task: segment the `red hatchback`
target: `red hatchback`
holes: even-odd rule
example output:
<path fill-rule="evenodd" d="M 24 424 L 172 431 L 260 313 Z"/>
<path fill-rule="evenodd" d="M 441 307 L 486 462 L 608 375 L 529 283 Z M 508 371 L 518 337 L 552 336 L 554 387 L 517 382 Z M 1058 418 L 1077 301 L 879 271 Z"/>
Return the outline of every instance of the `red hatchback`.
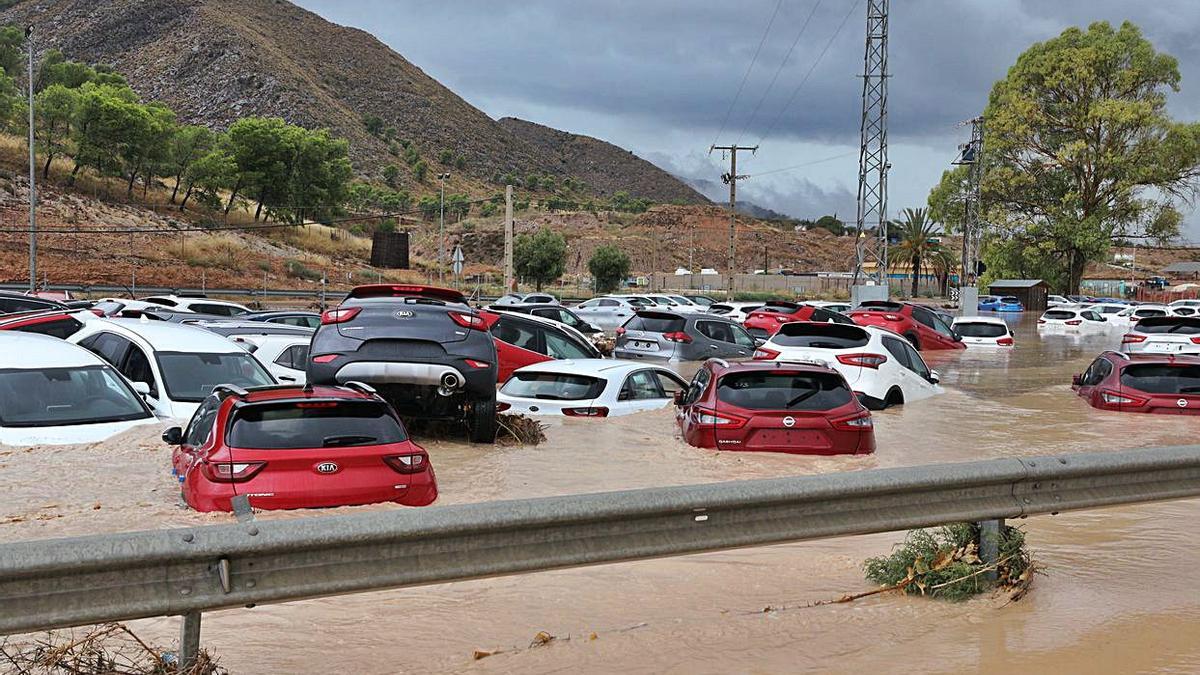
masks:
<path fill-rule="evenodd" d="M 1083 374 L 1074 376 L 1072 388 L 1093 407 L 1103 410 L 1181 415 L 1200 415 L 1200 356 L 1182 356 L 1137 354 L 1129 355 L 1113 351 L 1108 351 L 1101 354 Z"/>
<path fill-rule="evenodd" d="M 351 383 L 343 387 L 272 386 L 246 390 L 222 384 L 202 403 L 185 430 L 175 426 L 163 433 L 163 440 L 176 447 L 172 455 L 173 472 L 181 482 L 184 500 L 198 511 L 231 511 L 231 498 L 245 494 L 254 509 L 284 509 L 354 505 L 391 501 L 411 506 L 427 506 L 437 498 L 436 479 L 427 453 L 411 441 L 393 409 L 366 385 Z"/>
<path fill-rule="evenodd" d="M 677 394 L 677 420 L 685 440 L 692 446 L 731 451 L 761 451 L 819 455 L 872 453 L 875 449 L 872 417 L 855 396 L 841 374 L 829 367 L 801 363 L 756 361 L 731 364 L 719 359 L 710 359 L 703 364 L 687 390 Z"/>
<path fill-rule="evenodd" d="M 800 321 L 852 323 L 850 319 L 839 313 L 809 305 L 783 301 L 771 301 L 751 312 L 743 323 L 753 337 L 763 339 L 773 336 L 783 324 Z"/>
<path fill-rule="evenodd" d="M 963 349 L 967 348 L 960 337 L 946 320 L 930 309 L 913 303 L 885 301 L 866 301 L 848 313 L 851 320 L 859 325 L 885 328 L 903 336 L 916 348 L 921 351 Z"/>

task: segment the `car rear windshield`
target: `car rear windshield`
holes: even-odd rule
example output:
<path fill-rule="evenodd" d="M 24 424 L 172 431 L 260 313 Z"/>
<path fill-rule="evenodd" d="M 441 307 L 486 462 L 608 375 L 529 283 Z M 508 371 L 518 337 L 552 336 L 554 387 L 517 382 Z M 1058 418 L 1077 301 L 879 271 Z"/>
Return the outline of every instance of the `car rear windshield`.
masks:
<path fill-rule="evenodd" d="M 964 337 L 975 337 L 986 338 L 1001 337 L 1007 335 L 1008 331 L 1007 326 L 1000 325 L 982 322 L 960 322 L 954 324 L 954 330 L 960 335 Z"/>
<path fill-rule="evenodd" d="M 625 326 L 626 330 L 634 330 L 655 333 L 667 333 L 683 331 L 686 322 L 685 319 L 671 315 L 648 312 L 641 312 L 629 320 Z"/>
<path fill-rule="evenodd" d="M 1121 371 L 1120 381 L 1123 386 L 1149 393 L 1174 394 L 1200 394 L 1200 365 L 1182 364 L 1136 364 L 1128 366 Z"/>
<path fill-rule="evenodd" d="M 1043 314 L 1043 318 L 1048 319 L 1058 320 L 1071 319 L 1076 317 L 1075 312 L 1063 311 L 1052 311 L 1048 311 Z"/>
<path fill-rule="evenodd" d="M 201 402 L 218 384 L 228 384 L 244 387 L 250 387 L 274 384 L 273 379 L 253 356 L 245 352 L 233 353 L 192 353 L 160 352 L 158 358 L 166 388 L 171 400 L 185 402 Z"/>
<path fill-rule="evenodd" d="M 903 310 L 903 304 L 881 301 L 869 301 L 861 304 L 854 309 L 858 310 L 892 312 L 898 312 Z"/>
<path fill-rule="evenodd" d="M 71 316 L 59 316 L 15 326 L 7 329 L 22 332 L 39 334 L 64 339 L 78 332 L 83 326 L 82 322 Z"/>
<path fill-rule="evenodd" d="M 123 309 L 126 306 L 122 303 L 111 301 L 102 301 L 94 304 L 91 308 L 103 313 L 105 315 L 110 315 Z"/>
<path fill-rule="evenodd" d="M 605 380 L 589 376 L 569 374 L 532 372 L 517 372 L 504 385 L 501 390 L 504 394 L 515 397 L 549 400 L 559 400 L 574 401 L 592 399 L 599 397 L 605 387 Z"/>
<path fill-rule="evenodd" d="M 855 326 L 837 323 L 813 323 L 795 322 L 783 325 L 771 342 L 779 346 L 830 349 L 846 349 L 866 346 L 870 340 L 866 330 Z"/>
<path fill-rule="evenodd" d="M 289 402 L 255 404 L 236 410 L 228 435 L 228 445 L 236 448 L 275 449 L 328 448 L 400 443 L 407 439 L 404 429 L 385 403 L 377 401 L 293 401 Z"/>
<path fill-rule="evenodd" d="M 1000 302 L 1007 304 L 1016 304 L 1020 302 L 1019 299 L 1013 296 L 1005 296 L 1000 298 Z"/>
<path fill-rule="evenodd" d="M 140 401 L 134 391 L 108 366 L 97 365 L 69 368 L 21 369 L 0 369 L 0 425 L 7 427 L 43 427 L 125 421 L 149 418 L 151 414 Z"/>
<path fill-rule="evenodd" d="M 1138 322 L 1135 328 L 1136 332 L 1146 334 L 1195 335 L 1200 335 L 1200 321 L 1193 319 L 1185 318 L 1151 317 Z"/>
<path fill-rule="evenodd" d="M 853 394 L 839 374 L 806 371 L 784 372 L 773 371 L 734 373 L 723 376 L 717 386 L 717 399 L 724 403 L 750 410 L 828 410 L 850 403 Z"/>

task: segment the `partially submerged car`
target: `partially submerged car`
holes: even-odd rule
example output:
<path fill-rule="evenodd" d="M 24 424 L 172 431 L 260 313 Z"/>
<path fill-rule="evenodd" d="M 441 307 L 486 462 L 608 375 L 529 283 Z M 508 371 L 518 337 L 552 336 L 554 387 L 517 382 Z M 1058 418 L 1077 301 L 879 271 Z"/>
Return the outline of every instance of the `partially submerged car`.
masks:
<path fill-rule="evenodd" d="M 1200 317 L 1164 316 L 1166 317 L 1151 317 L 1140 320 L 1122 337 L 1121 351 L 1127 353 L 1174 354 L 1200 354 Z"/>
<path fill-rule="evenodd" d="M 722 317 L 705 313 L 681 313 L 650 310 L 641 310 L 617 331 L 617 339 L 613 354 L 616 358 L 639 359 L 649 358 L 679 361 L 702 360 L 712 357 L 731 358 L 751 358 L 757 342 L 741 325 Z"/>
<path fill-rule="evenodd" d="M 1130 355 L 1113 351 L 1108 351 L 1101 354 L 1084 373 L 1074 376 L 1072 388 L 1093 407 L 1105 410 L 1180 415 L 1200 415 L 1200 357 L 1147 354 Z"/>
<path fill-rule="evenodd" d="M 879 301 L 866 301 L 850 312 L 849 317 L 858 325 L 883 327 L 902 336 L 919 351 L 961 349 L 965 348 L 961 338 L 953 329 L 947 319 L 930 308 L 907 302 Z"/>
<path fill-rule="evenodd" d="M 973 316 L 955 317 L 952 326 L 953 330 L 962 338 L 963 343 L 969 347 L 1012 347 L 1016 343 L 1013 331 L 1003 319 L 996 317 Z"/>
<path fill-rule="evenodd" d="M 613 359 L 581 359 L 545 362 L 518 369 L 499 390 L 498 410 L 528 415 L 580 417 L 610 417 L 666 407 L 672 403 L 675 393 L 686 388 L 686 383 L 675 372 L 663 367 Z"/>

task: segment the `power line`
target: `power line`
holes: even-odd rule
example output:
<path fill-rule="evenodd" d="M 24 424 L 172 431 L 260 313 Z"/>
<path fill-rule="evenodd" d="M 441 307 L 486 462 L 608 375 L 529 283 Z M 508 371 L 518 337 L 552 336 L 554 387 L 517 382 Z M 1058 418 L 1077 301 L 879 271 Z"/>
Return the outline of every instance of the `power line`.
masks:
<path fill-rule="evenodd" d="M 751 174 L 752 177 L 758 177 L 785 172 L 848 157 L 857 155 L 858 151 L 851 151 L 845 153 L 786 167 L 763 172 L 759 172 Z"/>
<path fill-rule="evenodd" d="M 773 88 L 781 73 L 820 5 L 823 0 L 817 0 L 812 9 L 804 21 L 800 29 L 780 63 L 766 89 L 756 104 L 746 125 L 734 145 L 739 145 L 741 140 L 747 133 L 762 105 Z"/>
<path fill-rule="evenodd" d="M 753 57 L 725 114 L 719 129 L 711 145 L 715 145 L 719 139 L 725 128 L 732 112 L 744 88 L 750 74 L 755 64 L 768 36 L 775 19 L 783 3 L 783 0 L 778 1 L 764 31 Z"/>
<path fill-rule="evenodd" d="M 849 19 L 862 1 L 857 0 L 850 8 L 804 76 L 792 92 L 767 130 L 761 138 L 759 144 L 763 143 L 776 127 L 789 107 L 827 53 L 847 23 Z"/>

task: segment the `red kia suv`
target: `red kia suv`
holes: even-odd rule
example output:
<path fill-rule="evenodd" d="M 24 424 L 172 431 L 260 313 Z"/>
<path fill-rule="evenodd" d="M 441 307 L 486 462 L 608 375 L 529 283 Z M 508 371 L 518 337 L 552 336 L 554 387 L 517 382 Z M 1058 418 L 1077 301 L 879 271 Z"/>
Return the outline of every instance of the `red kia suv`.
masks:
<path fill-rule="evenodd" d="M 743 324 L 754 338 L 766 339 L 774 335 L 782 324 L 799 321 L 853 323 L 848 317 L 837 312 L 805 304 L 783 301 L 771 301 L 751 312 Z"/>
<path fill-rule="evenodd" d="M 887 301 L 868 301 L 862 303 L 848 313 L 849 318 L 858 325 L 886 328 L 905 337 L 918 351 L 965 349 L 966 345 L 948 322 L 935 312 L 926 307 L 912 303 Z"/>
<path fill-rule="evenodd" d="M 351 382 L 343 386 L 275 386 L 246 389 L 220 384 L 202 403 L 186 428 L 172 427 L 163 432 L 163 441 L 175 447 L 172 458 L 173 472 L 181 483 L 186 504 L 199 511 L 230 511 L 234 496 L 246 495 L 252 508 L 285 509 L 354 505 L 391 501 L 411 506 L 427 506 L 438 497 L 436 480 L 427 452 L 410 440 L 394 409 L 366 385 Z"/>
<path fill-rule="evenodd" d="M 791 362 L 759 361 L 730 364 L 720 359 L 710 359 L 703 364 L 687 389 L 676 394 L 677 422 L 687 443 L 696 447 L 733 451 L 761 451 L 819 455 L 872 453 L 875 449 L 872 416 L 858 400 L 840 373 L 826 366 Z"/>
<path fill-rule="evenodd" d="M 1103 410 L 1182 415 L 1200 415 L 1200 356 L 1183 356 L 1140 354 L 1126 354 L 1114 351 L 1105 351 L 1095 360 L 1084 373 L 1074 376 L 1072 388 L 1093 407 Z"/>

